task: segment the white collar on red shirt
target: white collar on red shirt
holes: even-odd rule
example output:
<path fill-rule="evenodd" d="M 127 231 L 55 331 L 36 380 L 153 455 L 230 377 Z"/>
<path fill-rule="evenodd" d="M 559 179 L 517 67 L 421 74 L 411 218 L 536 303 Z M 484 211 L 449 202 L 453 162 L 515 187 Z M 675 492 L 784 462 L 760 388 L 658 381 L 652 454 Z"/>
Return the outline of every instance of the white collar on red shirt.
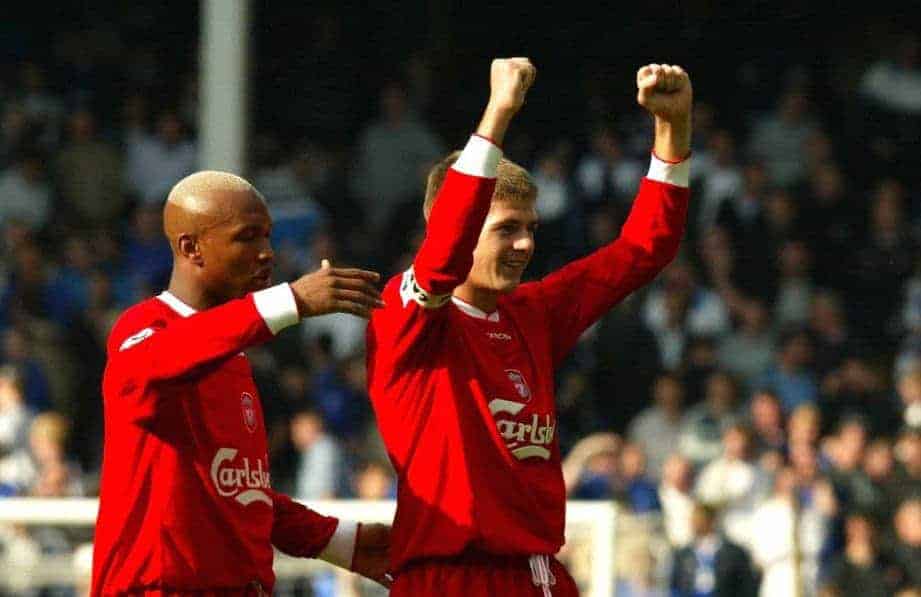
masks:
<path fill-rule="evenodd" d="M 188 305 L 168 291 L 164 291 L 156 297 L 178 314 L 183 317 L 188 317 L 198 312 L 197 310 Z"/>
<path fill-rule="evenodd" d="M 492 322 L 499 322 L 499 312 L 495 311 L 488 314 L 480 309 L 462 300 L 455 296 L 452 296 L 452 301 L 461 311 L 470 316 L 475 318 L 482 319 Z"/>

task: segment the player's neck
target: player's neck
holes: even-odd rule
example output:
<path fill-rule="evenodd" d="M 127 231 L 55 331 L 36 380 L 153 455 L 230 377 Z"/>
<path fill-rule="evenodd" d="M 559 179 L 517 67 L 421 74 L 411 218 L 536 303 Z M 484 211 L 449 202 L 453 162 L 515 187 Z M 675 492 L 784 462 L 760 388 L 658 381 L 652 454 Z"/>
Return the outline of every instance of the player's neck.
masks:
<path fill-rule="evenodd" d="M 486 313 L 493 313 L 496 309 L 498 299 L 499 295 L 496 291 L 472 285 L 468 279 L 465 283 L 455 288 L 452 295 Z"/>
<path fill-rule="evenodd" d="M 171 276 L 168 288 L 168 292 L 187 305 L 198 311 L 206 310 L 217 305 L 217 304 L 200 285 L 195 283 L 184 276 L 180 275 L 174 270 Z"/>

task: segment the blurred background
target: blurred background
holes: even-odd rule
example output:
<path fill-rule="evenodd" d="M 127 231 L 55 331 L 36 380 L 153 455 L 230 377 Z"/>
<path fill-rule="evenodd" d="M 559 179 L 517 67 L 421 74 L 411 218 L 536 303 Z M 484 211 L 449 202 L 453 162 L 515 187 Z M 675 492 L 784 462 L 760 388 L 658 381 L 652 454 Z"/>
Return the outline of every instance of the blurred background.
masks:
<path fill-rule="evenodd" d="M 96 496 L 102 439 L 100 384 L 107 331 L 124 308 L 165 288 L 172 261 L 159 216 L 166 193 L 180 178 L 219 159 L 223 138 L 238 144 L 234 165 L 264 193 L 275 221 L 276 281 L 316 268 L 321 259 L 379 269 L 386 278 L 406 268 L 422 236 L 421 202 L 426 168 L 469 136 L 487 99 L 490 58 L 525 54 L 539 67 L 539 78 L 505 145 L 506 156 L 529 168 L 537 181 L 542 224 L 530 277 L 538 277 L 616 237 L 648 164 L 652 119 L 635 105 L 635 70 L 650 61 L 681 64 L 690 72 L 695 90 L 692 205 L 683 253 L 652 285 L 631 297 L 590 330 L 558 376 L 559 431 L 570 498 L 617 503 L 618 541 L 614 566 L 617 595 L 921 595 L 921 194 L 921 40 L 912 3 L 874 3 L 842 10 L 833 3 L 702 1 L 606 6 L 479 7 L 449 0 L 395 3 L 278 3 L 211 0 L 247 21 L 208 20 L 197 2 L 36 2 L 19 4 L 0 26 L 0 496 Z M 275 486 L 300 499 L 391 499 L 395 483 L 365 395 L 364 322 L 350 315 L 313 318 L 251 354 L 266 414 Z M 86 555 L 92 530 L 0 524 L 0 594 L 68 596 L 81 589 L 14 578 L 12 563 L 24 553 Z M 211 27 L 212 56 L 231 46 L 244 58 L 242 87 L 225 98 L 206 82 L 212 64 L 201 32 Z M 322 576 L 281 582 L 279 595 L 336 595 Z M 239 119 L 220 111 L 237 106 Z"/>

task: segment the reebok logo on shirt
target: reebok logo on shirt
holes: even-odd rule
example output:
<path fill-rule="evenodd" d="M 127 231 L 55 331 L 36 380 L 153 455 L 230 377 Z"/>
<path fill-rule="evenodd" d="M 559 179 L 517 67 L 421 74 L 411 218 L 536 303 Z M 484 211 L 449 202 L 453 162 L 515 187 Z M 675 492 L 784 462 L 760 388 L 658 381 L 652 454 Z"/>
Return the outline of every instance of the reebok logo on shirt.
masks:
<path fill-rule="evenodd" d="M 274 501 L 261 489 L 270 488 L 270 475 L 267 464 L 263 464 L 262 459 L 256 459 L 256 468 L 251 467 L 249 458 L 243 456 L 241 466 L 234 466 L 234 460 L 239 450 L 231 448 L 220 448 L 215 455 L 210 468 L 211 478 L 219 495 L 226 497 L 232 497 L 243 505 L 248 505 L 255 501 L 260 501 L 272 506 Z"/>

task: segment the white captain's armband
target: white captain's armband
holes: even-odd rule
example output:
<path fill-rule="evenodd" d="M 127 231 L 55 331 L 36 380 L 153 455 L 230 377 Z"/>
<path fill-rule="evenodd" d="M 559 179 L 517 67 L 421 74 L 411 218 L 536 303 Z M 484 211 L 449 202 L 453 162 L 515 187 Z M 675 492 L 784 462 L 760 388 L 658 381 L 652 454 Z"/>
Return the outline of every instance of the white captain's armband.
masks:
<path fill-rule="evenodd" d="M 436 309 L 445 305 L 451 298 L 451 294 L 438 295 L 432 294 L 424 290 L 416 281 L 412 267 L 403 273 L 400 289 L 400 294 L 403 306 L 406 307 L 409 301 L 413 301 L 425 309 Z"/>
<path fill-rule="evenodd" d="M 155 331 L 152 327 L 147 327 L 124 340 L 119 349 L 120 352 L 128 349 L 142 342 L 152 336 Z"/>

